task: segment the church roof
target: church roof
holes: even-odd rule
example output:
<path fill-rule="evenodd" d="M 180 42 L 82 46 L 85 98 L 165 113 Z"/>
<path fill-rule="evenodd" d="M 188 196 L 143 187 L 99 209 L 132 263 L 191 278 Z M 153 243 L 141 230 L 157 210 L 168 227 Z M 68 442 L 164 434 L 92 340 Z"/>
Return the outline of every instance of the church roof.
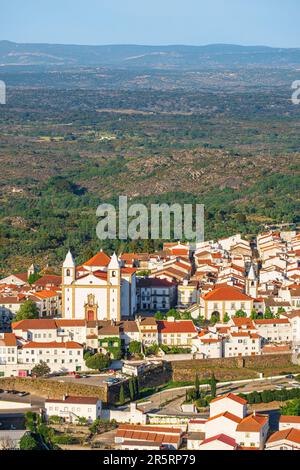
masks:
<path fill-rule="evenodd" d="M 102 251 L 101 251 L 87 261 L 83 263 L 83 266 L 98 267 L 105 267 L 109 265 L 110 261 L 110 257 L 107 255 Z"/>

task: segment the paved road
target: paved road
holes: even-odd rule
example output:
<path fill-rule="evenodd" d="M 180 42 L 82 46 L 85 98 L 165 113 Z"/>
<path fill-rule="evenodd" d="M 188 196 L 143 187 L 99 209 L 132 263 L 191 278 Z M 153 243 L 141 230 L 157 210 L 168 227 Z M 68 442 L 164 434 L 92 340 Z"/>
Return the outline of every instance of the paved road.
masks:
<path fill-rule="evenodd" d="M 185 398 L 186 390 L 193 388 L 191 387 L 185 387 L 178 389 L 172 389 L 163 391 L 151 396 L 145 404 L 139 402 L 139 407 L 148 412 L 156 413 L 158 412 L 166 414 L 182 413 L 181 409 L 181 405 Z M 217 395 L 225 394 L 230 392 L 238 394 L 241 393 L 249 393 L 256 391 L 270 390 L 276 388 L 277 385 L 282 385 L 285 387 L 293 387 L 292 383 L 296 380 L 284 378 L 273 379 L 271 380 L 262 379 L 259 381 L 247 383 L 246 384 L 238 382 L 224 385 L 220 383 L 217 387 Z M 209 386 L 204 385 L 200 388 L 209 390 Z"/>

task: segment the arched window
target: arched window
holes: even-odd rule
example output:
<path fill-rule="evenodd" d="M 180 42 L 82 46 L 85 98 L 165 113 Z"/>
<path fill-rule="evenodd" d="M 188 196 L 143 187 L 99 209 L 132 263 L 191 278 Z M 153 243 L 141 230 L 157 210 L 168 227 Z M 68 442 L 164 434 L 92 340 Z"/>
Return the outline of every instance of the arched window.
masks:
<path fill-rule="evenodd" d="M 116 277 L 116 271 L 112 271 L 112 277 Z"/>
<path fill-rule="evenodd" d="M 66 272 L 66 276 L 68 276 L 69 278 L 70 274 L 70 269 L 67 269 Z"/>

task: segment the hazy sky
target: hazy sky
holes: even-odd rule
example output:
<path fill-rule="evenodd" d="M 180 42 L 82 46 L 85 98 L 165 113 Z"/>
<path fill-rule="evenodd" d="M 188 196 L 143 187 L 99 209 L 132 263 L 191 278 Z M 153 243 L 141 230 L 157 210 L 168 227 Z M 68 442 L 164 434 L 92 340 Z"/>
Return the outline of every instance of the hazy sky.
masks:
<path fill-rule="evenodd" d="M 229 43 L 251 45 L 265 45 L 287 47 L 300 47 L 300 0 L 46 0 L 1 0 L 0 5 L 0 38 L 20 42 L 41 42 L 87 44 L 187 44 L 198 45 L 212 43 Z"/>

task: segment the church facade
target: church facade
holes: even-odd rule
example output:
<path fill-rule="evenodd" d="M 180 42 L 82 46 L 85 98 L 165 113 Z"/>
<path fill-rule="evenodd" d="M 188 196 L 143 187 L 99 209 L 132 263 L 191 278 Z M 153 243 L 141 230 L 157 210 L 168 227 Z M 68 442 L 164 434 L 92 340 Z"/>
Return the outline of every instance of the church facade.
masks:
<path fill-rule="evenodd" d="M 133 317 L 136 311 L 136 277 L 134 268 L 122 268 L 115 253 L 111 258 L 102 251 L 86 262 L 81 265 L 76 267 L 74 259 L 70 251 L 69 251 L 63 264 L 62 271 L 62 316 L 66 319 L 80 319 L 89 321 L 106 320 L 118 321 Z"/>

